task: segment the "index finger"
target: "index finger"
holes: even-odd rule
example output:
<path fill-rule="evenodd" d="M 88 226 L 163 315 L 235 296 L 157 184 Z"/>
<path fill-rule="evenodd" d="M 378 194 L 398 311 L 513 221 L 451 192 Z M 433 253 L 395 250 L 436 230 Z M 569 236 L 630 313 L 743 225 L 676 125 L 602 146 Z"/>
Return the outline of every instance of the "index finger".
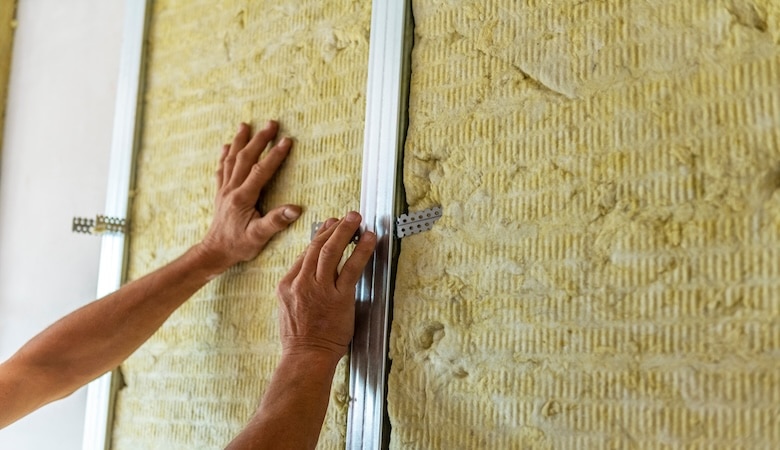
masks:
<path fill-rule="evenodd" d="M 316 273 L 320 252 L 322 248 L 334 231 L 337 225 L 341 221 L 332 222 L 330 221 L 336 219 L 329 219 L 317 232 L 317 233 L 310 243 L 306 250 L 305 255 L 300 272 L 306 275 L 310 275 L 314 277 Z"/>
<path fill-rule="evenodd" d="M 333 233 L 322 247 L 317 265 L 316 278 L 324 280 L 335 281 L 339 264 L 343 256 L 345 249 L 352 239 L 359 227 L 362 218 L 358 212 L 351 211 L 335 229 Z"/>
<path fill-rule="evenodd" d="M 307 254 L 310 250 L 310 246 L 306 246 L 308 247 L 299 255 L 291 268 L 282 280 L 282 283 L 290 282 L 297 277 L 301 270 L 303 266 L 305 258 Z M 333 224 L 338 221 L 334 218 L 328 218 L 316 232 L 315 236 L 319 236 L 326 232 Z"/>

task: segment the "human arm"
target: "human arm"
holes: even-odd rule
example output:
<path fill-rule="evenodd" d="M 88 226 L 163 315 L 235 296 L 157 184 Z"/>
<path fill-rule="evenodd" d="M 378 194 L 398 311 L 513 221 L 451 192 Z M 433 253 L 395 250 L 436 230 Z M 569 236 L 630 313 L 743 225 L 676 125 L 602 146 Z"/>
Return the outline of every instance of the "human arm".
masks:
<path fill-rule="evenodd" d="M 258 409 L 245 428 L 228 446 L 228 450 L 267 449 L 302 449 L 315 448 L 326 412 L 331 385 L 336 366 L 347 350 L 354 333 L 355 301 L 355 286 L 374 250 L 376 238 L 372 232 L 363 233 L 351 255 L 339 273 L 338 268 L 343 253 L 359 226 L 361 218 L 356 212 L 352 212 L 339 222 L 332 219 L 326 222 L 305 252 L 281 281 L 277 290 L 280 303 L 280 331 L 282 343 L 282 356 Z"/>
<path fill-rule="evenodd" d="M 172 312 L 210 280 L 237 262 L 254 258 L 275 233 L 287 227 L 300 213 L 300 207 L 287 204 L 262 215 L 254 208 L 261 189 L 280 166 L 292 146 L 289 139 L 280 140 L 258 163 L 261 153 L 276 135 L 278 124 L 271 122 L 253 137 L 248 125 L 242 124 L 232 143 L 223 147 L 217 174 L 218 188 L 214 220 L 205 238 L 171 263 L 105 297 L 80 308 L 57 322 L 32 339 L 8 360 L 0 365 L 0 429 L 41 406 L 68 395 L 84 384 L 118 365 L 153 334 Z"/>

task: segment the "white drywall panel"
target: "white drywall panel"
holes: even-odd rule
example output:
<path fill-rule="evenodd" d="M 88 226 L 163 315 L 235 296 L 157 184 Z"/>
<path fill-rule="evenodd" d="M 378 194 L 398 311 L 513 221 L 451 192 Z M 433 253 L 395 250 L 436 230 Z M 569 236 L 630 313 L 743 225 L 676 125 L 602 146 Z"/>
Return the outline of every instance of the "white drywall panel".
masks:
<path fill-rule="evenodd" d="M 2 156 L 0 163 L 0 359 L 6 359 L 30 338 L 57 319 L 95 298 L 100 239 L 70 233 L 70 222 L 73 215 L 87 216 L 102 212 L 105 198 L 106 176 L 111 138 L 124 2 L 109 2 L 97 0 L 19 0 Z M 83 388 L 68 398 L 45 407 L 0 432 L 0 448 L 29 449 L 55 448 L 76 449 L 81 447 L 85 394 Z"/>

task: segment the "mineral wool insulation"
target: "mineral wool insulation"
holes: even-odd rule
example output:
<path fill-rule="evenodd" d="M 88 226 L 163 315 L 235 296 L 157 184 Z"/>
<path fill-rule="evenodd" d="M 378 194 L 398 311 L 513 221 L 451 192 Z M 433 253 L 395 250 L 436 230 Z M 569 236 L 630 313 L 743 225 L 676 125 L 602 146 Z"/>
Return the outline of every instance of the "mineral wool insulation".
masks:
<path fill-rule="evenodd" d="M 412 211 L 441 203 L 445 215 L 432 231 L 403 239 L 395 295 L 388 399 L 393 449 L 623 448 L 643 447 L 776 448 L 780 443 L 780 63 L 780 1 L 554 1 L 474 0 L 470 1 L 414 1 L 415 34 L 405 171 L 406 194 Z"/>
<path fill-rule="evenodd" d="M 446 215 L 432 231 L 403 240 L 395 301 L 388 402 L 392 448 L 460 448 L 688 446 L 775 446 L 780 440 L 780 320 L 780 118 L 780 14 L 777 1 L 521 2 L 414 2 L 416 29 L 405 170 L 410 210 L 442 203 Z M 219 448 L 244 426 L 266 384 L 280 352 L 273 287 L 308 239 L 308 223 L 357 206 L 369 13 L 362 2 L 278 2 L 263 4 L 158 1 L 154 3 L 144 131 L 132 217 L 130 273 L 132 279 L 176 257 L 204 233 L 212 210 L 214 164 L 219 143 L 228 140 L 237 121 L 276 117 L 299 140 L 283 172 L 269 191 L 267 206 L 296 201 L 307 206 L 305 215 L 255 262 L 239 266 L 203 289 L 122 367 L 126 385 L 119 393 L 113 448 Z M 323 434 L 323 448 L 342 448 L 347 376 L 341 366 Z"/>
<path fill-rule="evenodd" d="M 303 205 L 305 213 L 291 229 L 277 236 L 256 261 L 237 266 L 209 284 L 178 310 L 151 339 L 121 366 L 125 386 L 119 391 L 112 449 L 221 449 L 245 426 L 267 385 L 280 354 L 277 304 L 273 289 L 308 243 L 311 223 L 358 208 L 359 199 L 370 9 L 366 2 L 302 0 L 234 2 L 156 0 L 151 11 L 148 77 L 144 98 L 144 121 L 131 219 L 129 277 L 135 279 L 177 257 L 206 233 L 212 215 L 215 190 L 214 172 L 222 143 L 231 140 L 239 121 L 254 121 L 260 127 L 270 117 L 281 121 L 281 134 L 295 136 L 295 145 L 282 170 L 267 191 L 265 208 L 291 202 Z M 330 405 L 319 448 L 343 449 L 346 425 L 347 366 L 343 360 L 334 381 Z"/>

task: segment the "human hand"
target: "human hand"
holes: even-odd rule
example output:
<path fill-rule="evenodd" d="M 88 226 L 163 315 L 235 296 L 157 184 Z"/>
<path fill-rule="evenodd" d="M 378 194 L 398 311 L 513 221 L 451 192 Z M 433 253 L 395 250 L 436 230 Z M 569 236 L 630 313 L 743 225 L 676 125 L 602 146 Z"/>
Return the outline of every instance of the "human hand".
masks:
<path fill-rule="evenodd" d="M 351 212 L 341 221 L 330 219 L 322 226 L 303 255 L 299 257 L 277 288 L 277 293 L 280 303 L 280 325 L 283 356 L 317 353 L 332 356 L 336 362 L 346 353 L 354 333 L 355 301 L 356 285 L 375 248 L 376 236 L 370 232 L 364 232 L 339 274 L 338 267 L 345 249 L 360 226 L 361 218 L 357 212 Z"/>
<path fill-rule="evenodd" d="M 286 137 L 281 139 L 259 160 L 261 154 L 277 134 L 278 123 L 270 120 L 264 128 L 252 136 L 250 125 L 242 123 L 231 144 L 224 144 L 216 174 L 218 188 L 214 219 L 204 239 L 199 245 L 199 249 L 216 273 L 220 273 L 235 264 L 255 258 L 276 233 L 285 229 L 301 215 L 301 207 L 294 205 L 284 205 L 271 210 L 264 215 L 256 209 L 261 190 L 276 172 L 288 154 L 293 141 Z"/>

